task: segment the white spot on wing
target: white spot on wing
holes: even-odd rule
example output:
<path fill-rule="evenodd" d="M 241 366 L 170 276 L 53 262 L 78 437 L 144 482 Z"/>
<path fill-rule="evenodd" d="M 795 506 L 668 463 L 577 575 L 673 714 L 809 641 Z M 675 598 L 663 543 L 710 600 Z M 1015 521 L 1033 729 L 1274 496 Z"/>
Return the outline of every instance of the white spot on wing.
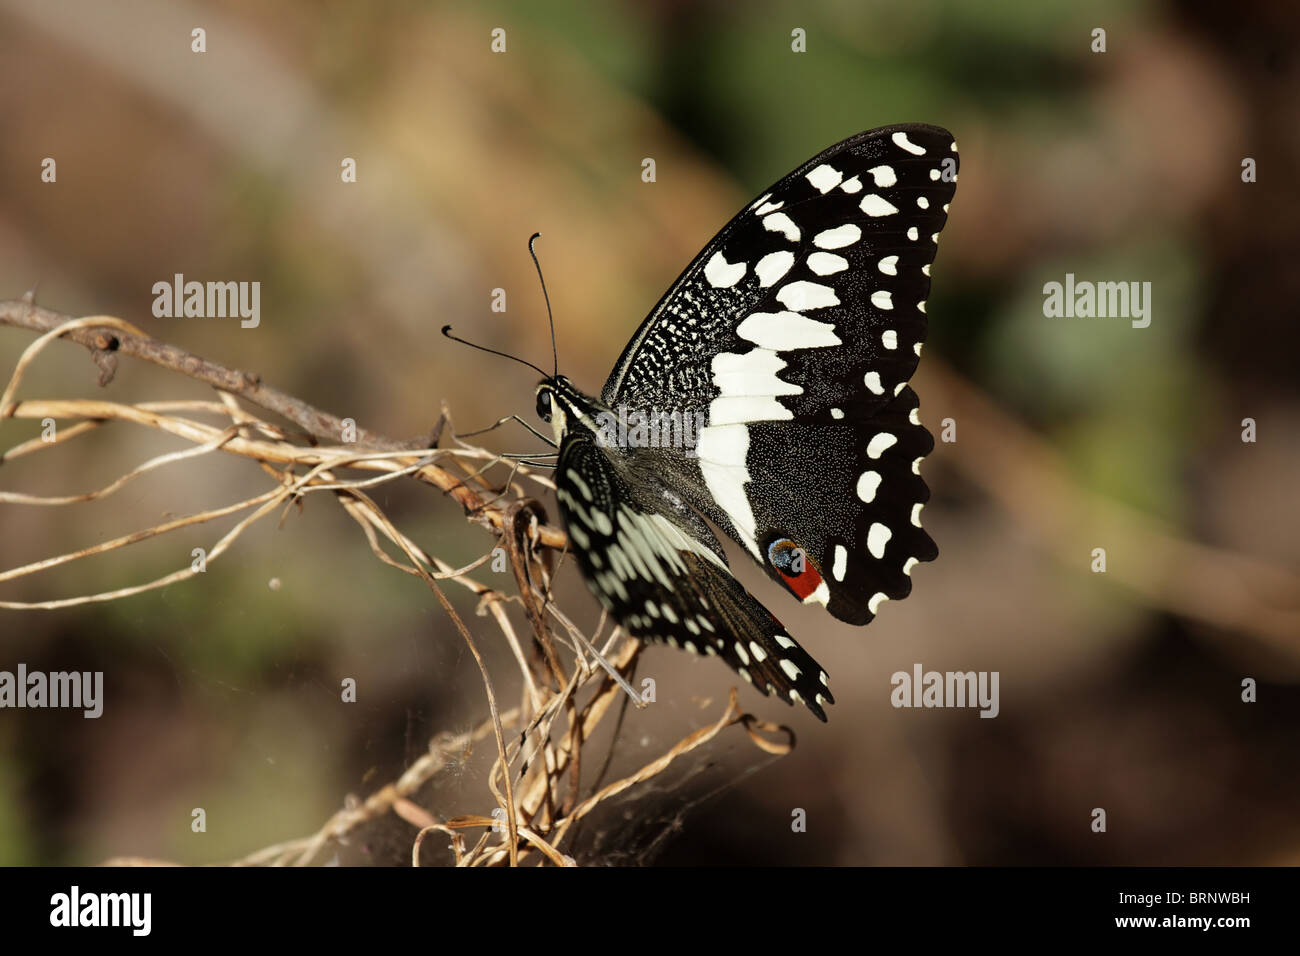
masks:
<path fill-rule="evenodd" d="M 859 204 L 861 211 L 869 217 L 881 217 L 896 214 L 899 209 L 877 194 L 873 193 L 864 197 Z"/>
<path fill-rule="evenodd" d="M 757 348 L 741 354 L 724 352 L 715 356 L 711 365 L 713 383 L 719 389 L 720 397 L 744 397 L 789 395 L 802 394 L 802 386 L 779 379 L 778 374 L 788 364 L 773 351 L 765 348 Z M 719 424 L 710 416 L 710 423 Z"/>
<path fill-rule="evenodd" d="M 740 262 L 732 264 L 727 262 L 721 252 L 717 252 L 707 262 L 704 269 L 704 275 L 709 284 L 716 288 L 729 288 L 735 285 L 744 275 L 747 269 L 746 263 Z"/>
<path fill-rule="evenodd" d="M 862 187 L 859 177 L 855 176 L 841 183 L 840 189 L 847 194 L 855 194 L 861 191 Z"/>
<path fill-rule="evenodd" d="M 781 351 L 798 348 L 823 347 L 840 345 L 841 341 L 835 333 L 834 324 L 820 322 L 791 311 L 777 313 L 753 313 L 740 323 L 736 330 L 737 335 L 766 349 Z"/>
<path fill-rule="evenodd" d="M 895 145 L 914 155 L 925 155 L 925 149 L 910 141 L 910 140 L 905 132 L 899 131 L 893 134 L 891 138 Z"/>
<path fill-rule="evenodd" d="M 882 333 L 882 343 L 886 349 L 895 350 L 898 344 L 896 330 L 889 329 Z"/>
<path fill-rule="evenodd" d="M 882 559 L 886 545 L 892 536 L 891 530 L 881 522 L 876 522 L 871 525 L 868 533 L 867 546 L 870 553 L 877 559 Z"/>
<path fill-rule="evenodd" d="M 881 258 L 877 266 L 881 273 L 893 276 L 897 274 L 897 264 L 899 257 L 897 254 Z"/>
<path fill-rule="evenodd" d="M 782 278 L 789 270 L 795 261 L 794 254 L 786 249 L 766 254 L 756 265 L 755 270 L 761 287 L 769 287 Z"/>
<path fill-rule="evenodd" d="M 784 206 L 784 201 L 780 201 L 775 203 L 766 202 L 755 211 L 755 214 L 761 217 L 780 209 Z"/>
<path fill-rule="evenodd" d="M 791 242 L 798 242 L 800 238 L 800 231 L 788 215 L 782 212 L 774 212 L 763 219 L 764 228 L 769 231 L 780 232 Z"/>
<path fill-rule="evenodd" d="M 762 560 L 755 539 L 756 520 L 743 486 L 751 479 L 746 464 L 749 445 L 749 433 L 746 425 L 737 423 L 703 427 L 700 431 L 697 446 L 698 462 L 708 490 L 717 504 L 730 519 L 740 541 L 757 559 Z"/>
<path fill-rule="evenodd" d="M 885 165 L 879 165 L 867 171 L 873 178 L 874 184 L 878 187 L 890 187 L 896 184 L 897 180 L 896 174 L 891 166 Z"/>
<path fill-rule="evenodd" d="M 842 582 L 844 578 L 847 568 L 847 549 L 841 545 L 836 545 L 834 552 L 834 561 L 832 571 L 834 579 L 838 582 Z"/>
<path fill-rule="evenodd" d="M 821 164 L 804 176 L 820 193 L 825 194 L 841 182 L 843 177 L 840 171 L 827 164 Z"/>
<path fill-rule="evenodd" d="M 848 269 L 848 261 L 843 257 L 832 253 L 819 251 L 811 254 L 807 261 L 810 268 L 815 274 L 822 276 L 834 274 Z"/>
<path fill-rule="evenodd" d="M 882 310 L 892 310 L 892 295 L 889 291 L 883 290 L 879 290 L 871 294 L 871 302 L 873 306 Z"/>
<path fill-rule="evenodd" d="M 847 223 L 840 226 L 820 232 L 814 238 L 814 245 L 822 249 L 838 249 L 854 244 L 861 238 L 861 228 L 853 223 Z"/>
<path fill-rule="evenodd" d="M 786 284 L 774 296 L 779 302 L 795 312 L 801 312 L 813 309 L 836 306 L 840 303 L 832 287 L 823 284 L 802 280 Z"/>
<path fill-rule="evenodd" d="M 867 448 L 867 454 L 870 459 L 878 459 L 884 451 L 896 444 L 898 440 L 897 437 L 892 434 L 884 432 L 879 432 L 869 441 Z"/>
<path fill-rule="evenodd" d="M 569 476 L 571 481 L 577 488 L 587 502 L 591 502 L 594 500 L 592 491 L 581 475 L 574 469 Z"/>
<path fill-rule="evenodd" d="M 875 371 L 869 371 L 864 378 L 864 382 L 869 390 L 874 394 L 879 395 L 883 394 L 884 390 L 879 373 Z"/>
<path fill-rule="evenodd" d="M 868 470 L 859 477 L 856 490 L 859 498 L 866 503 L 871 503 L 874 499 L 878 488 L 882 480 L 882 476 L 876 471 Z"/>
<path fill-rule="evenodd" d="M 791 420 L 794 414 L 774 398 L 766 395 L 737 395 L 735 396 L 719 396 L 710 403 L 709 419 L 710 425 L 715 426 L 735 424 L 746 424 L 759 421 Z"/>

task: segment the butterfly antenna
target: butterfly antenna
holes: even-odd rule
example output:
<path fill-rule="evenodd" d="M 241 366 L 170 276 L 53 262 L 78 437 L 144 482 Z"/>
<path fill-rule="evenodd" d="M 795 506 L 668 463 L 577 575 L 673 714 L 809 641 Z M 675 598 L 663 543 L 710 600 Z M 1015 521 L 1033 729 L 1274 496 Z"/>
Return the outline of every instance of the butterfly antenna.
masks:
<path fill-rule="evenodd" d="M 509 359 L 525 365 L 535 370 L 545 378 L 549 377 L 545 371 L 532 363 L 505 352 L 493 349 L 470 342 L 451 333 L 451 325 L 447 325 L 442 328 L 442 334 L 452 340 L 478 350 Z"/>
<path fill-rule="evenodd" d="M 558 375 L 558 356 L 556 346 L 555 327 L 551 307 L 540 264 L 535 252 L 535 242 L 542 234 L 534 233 L 529 240 L 529 250 L 534 262 L 539 278 L 547 309 L 553 350 L 553 364 L 554 370 L 553 375 Z"/>

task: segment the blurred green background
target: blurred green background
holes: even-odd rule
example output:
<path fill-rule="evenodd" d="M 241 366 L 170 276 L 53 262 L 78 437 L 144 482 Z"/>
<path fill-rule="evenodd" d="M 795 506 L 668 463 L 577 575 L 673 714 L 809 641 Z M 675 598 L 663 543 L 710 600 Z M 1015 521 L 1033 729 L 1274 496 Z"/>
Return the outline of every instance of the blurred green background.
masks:
<path fill-rule="evenodd" d="M 582 862 L 769 863 L 1300 863 L 1300 644 L 1296 489 L 1300 484 L 1298 159 L 1300 9 L 1284 4 L 1019 2 L 607 3 L 228 2 L 0 0 L 0 299 L 37 287 L 37 302 L 71 315 L 108 313 L 392 437 L 426 434 L 445 399 L 462 431 L 533 409 L 531 372 L 444 341 L 441 326 L 545 364 L 548 330 L 525 240 L 536 230 L 556 318 L 561 369 L 595 392 L 641 318 L 694 254 L 745 201 L 820 149 L 862 129 L 910 120 L 947 126 L 961 143 L 962 176 L 934 270 L 930 342 L 916 382 L 927 426 L 953 416 L 959 439 L 930 458 L 928 524 L 941 558 L 916 572 L 914 595 L 861 631 L 793 607 L 755 574 L 742 575 L 832 674 L 838 702 L 826 727 L 743 688 L 744 705 L 798 729 L 798 750 L 750 775 L 754 751 L 735 740 L 712 758 L 738 770 L 706 801 L 699 781 L 681 780 Z M 93 863 L 116 854 L 220 862 L 314 830 L 347 799 L 397 777 L 438 732 L 468 730 L 486 715 L 478 669 L 422 584 L 376 561 L 352 522 L 322 496 L 247 535 L 200 579 L 122 601 L 62 611 L 0 611 L 0 668 L 105 670 L 105 716 L 0 710 L 0 864 Z M 60 509 L 0 505 L 0 571 L 258 491 L 266 480 L 248 461 L 207 459 L 152 473 L 103 502 Z M 1025 459 L 1025 446 L 963 444 L 965 426 L 982 407 L 989 437 L 1019 422 L 1034 451 L 1060 464 L 1073 500 L 1046 486 L 1034 515 L 1130 507 L 1187 547 L 1155 553 L 1105 538 L 1064 541 L 997 490 Z M 62 495 L 102 486 L 133 464 L 180 444 L 117 424 L 71 446 L 3 464 L 0 489 Z M 188 564 L 190 549 L 217 541 L 227 522 L 0 585 L 0 601 L 39 601 L 141 583 Z M 660 702 L 624 731 L 646 754 L 715 717 L 734 675 L 659 647 L 641 665 L 658 679 Z M 920 661 L 926 668 L 1001 672 L 1001 715 L 891 709 L 889 675 Z M 386 485 L 375 497 L 406 532 L 456 565 L 492 547 L 449 500 L 415 485 Z M 1043 318 L 1042 285 L 1065 276 L 1153 283 L 1153 324 Z M 245 330 L 232 320 L 153 318 L 153 282 L 186 278 L 261 281 L 261 327 Z M 96 396 L 95 369 L 79 346 L 54 345 L 27 377 L 20 397 Z M 434 815 L 491 812 L 483 761 L 468 760 L 419 795 Z M 208 396 L 197 384 L 127 360 L 103 397 L 125 401 Z M 340 862 L 403 863 L 415 830 L 394 818 L 337 851 Z M 594 626 L 597 608 L 569 564 L 559 594 L 582 626 Z M 509 654 L 456 595 L 511 694 Z M 0 366 L 9 371 L 33 335 L 0 327 Z M 4 420 L 0 448 L 34 437 L 36 422 Z M 504 452 L 537 447 L 517 428 L 484 439 Z M 1089 550 L 1102 545 L 1122 555 L 1103 576 L 1089 573 Z M 342 677 L 358 679 L 359 703 L 339 704 Z M 809 833 L 790 833 L 791 808 L 808 809 Z M 1091 808 L 1108 808 L 1110 831 L 1090 832 Z M 1259 703 L 1240 702 L 1242 678 L 1260 681 Z M 190 833 L 190 808 L 207 810 L 208 833 Z M 357 159 L 358 183 L 340 183 L 342 158 Z M 1258 420 L 1259 442 L 1240 442 L 1242 418 Z M 40 182 L 42 158 L 57 159 L 58 183 Z M 1258 161 L 1258 183 L 1241 182 L 1242 158 Z M 207 53 L 190 52 L 193 28 L 206 29 Z M 509 295 L 505 314 L 489 311 L 493 288 Z M 657 182 L 641 182 L 642 158 L 656 159 Z M 807 53 L 791 52 L 792 29 L 806 30 Z M 496 27 L 506 30 L 506 53 L 489 50 Z M 1096 27 L 1106 29 L 1106 53 L 1091 52 Z"/>

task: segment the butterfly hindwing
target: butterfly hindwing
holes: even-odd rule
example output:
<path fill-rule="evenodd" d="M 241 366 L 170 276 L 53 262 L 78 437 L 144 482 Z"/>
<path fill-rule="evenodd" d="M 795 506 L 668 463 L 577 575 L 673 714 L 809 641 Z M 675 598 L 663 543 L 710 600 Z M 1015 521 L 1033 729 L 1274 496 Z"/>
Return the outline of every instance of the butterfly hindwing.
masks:
<path fill-rule="evenodd" d="M 917 395 L 906 386 L 863 426 L 850 420 L 803 426 L 807 441 L 796 444 L 785 441 L 780 423 L 759 422 L 750 426 L 749 493 L 757 523 L 756 539 L 770 574 L 804 603 L 824 603 L 835 617 L 856 624 L 868 624 L 884 601 L 904 598 L 911 592 L 911 572 L 917 563 L 934 560 L 938 550 L 921 524 L 921 511 L 930 493 L 920 473 L 920 463 L 933 446 L 933 437 L 916 421 Z M 781 549 L 800 548 L 804 567 L 790 568 L 794 560 L 781 561 Z"/>
<path fill-rule="evenodd" d="M 869 622 L 882 600 L 908 594 L 912 567 L 938 553 L 918 519 L 929 493 L 918 468 L 934 441 L 919 421 L 916 394 L 907 386 L 925 341 L 930 266 L 955 188 L 958 155 L 951 135 L 935 126 L 908 125 L 869 131 L 833 146 L 778 182 L 725 226 L 663 297 L 629 344 L 601 394 L 607 406 L 649 413 L 698 413 L 702 422 L 694 457 L 655 448 L 635 449 L 695 508 L 730 534 L 768 573 L 801 600 L 824 603 L 836 617 L 859 624 Z"/>
<path fill-rule="evenodd" d="M 576 422 L 562 443 L 556 471 L 557 498 L 581 571 L 602 605 L 631 634 L 643 640 L 663 642 L 700 654 L 716 655 L 758 688 L 792 703 L 801 700 L 821 720 L 827 719 L 822 706 L 833 702 L 824 670 L 784 629 L 778 620 L 745 590 L 729 570 L 724 553 L 707 525 L 670 489 L 645 475 L 631 480 L 589 430 Z"/>

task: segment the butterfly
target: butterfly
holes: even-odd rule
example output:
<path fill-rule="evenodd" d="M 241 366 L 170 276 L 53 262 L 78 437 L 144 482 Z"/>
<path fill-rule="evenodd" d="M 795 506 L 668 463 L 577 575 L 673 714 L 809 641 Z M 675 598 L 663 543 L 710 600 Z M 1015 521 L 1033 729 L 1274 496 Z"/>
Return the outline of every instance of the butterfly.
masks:
<path fill-rule="evenodd" d="M 951 133 L 936 127 L 909 123 L 864 132 L 831 146 L 777 182 L 724 226 L 675 281 L 628 343 L 599 396 L 587 395 L 561 374 L 545 375 L 536 390 L 537 412 L 555 434 L 557 501 L 577 563 L 590 590 L 613 618 L 634 637 L 717 657 L 762 691 L 805 706 L 822 721 L 833 699 L 825 670 L 734 576 L 712 524 L 802 604 L 820 604 L 839 620 L 865 626 L 885 601 L 910 594 L 913 567 L 938 555 L 919 518 L 930 493 L 919 470 L 934 441 L 918 418 L 918 395 L 908 386 L 926 338 L 930 270 L 957 180 L 957 149 Z"/>

